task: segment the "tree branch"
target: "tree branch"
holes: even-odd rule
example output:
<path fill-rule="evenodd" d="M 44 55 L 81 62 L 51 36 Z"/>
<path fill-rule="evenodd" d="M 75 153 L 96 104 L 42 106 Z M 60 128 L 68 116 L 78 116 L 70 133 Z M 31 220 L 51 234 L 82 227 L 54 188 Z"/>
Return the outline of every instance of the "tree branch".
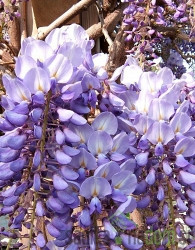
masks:
<path fill-rule="evenodd" d="M 85 10 L 96 1 L 94 0 L 81 0 L 76 4 L 74 5 L 62 15 L 49 25 L 50 26 L 44 27 L 40 27 L 38 30 L 38 39 L 43 40 L 49 33 L 51 31 L 59 26 L 63 23 L 67 23 L 69 21 L 74 17 L 80 13 Z"/>
<path fill-rule="evenodd" d="M 120 6 L 113 12 L 107 16 L 104 20 L 104 27 L 107 31 L 109 33 L 113 31 L 117 24 L 121 19 L 122 14 L 124 9 L 126 6 L 127 5 L 123 5 L 121 6 Z M 102 36 L 103 35 L 102 28 L 102 23 L 100 22 L 97 24 L 95 24 L 91 26 L 91 27 L 87 29 L 87 34 L 88 34 L 90 38 L 95 40 Z"/>
<path fill-rule="evenodd" d="M 20 24 L 21 34 L 21 41 L 23 41 L 26 37 L 27 39 L 27 2 L 25 1 L 21 3 L 21 20 Z"/>
<path fill-rule="evenodd" d="M 102 32 L 106 40 L 109 45 L 110 46 L 111 46 L 113 42 L 109 35 L 109 34 L 106 28 L 105 27 L 104 19 L 102 10 L 102 6 L 100 6 L 100 0 L 97 1 L 99 2 L 96 2 L 96 5 L 98 14 L 101 24 Z"/>
<path fill-rule="evenodd" d="M 127 28 L 127 26 L 122 25 L 118 33 L 117 34 L 115 39 L 112 45 L 111 47 L 110 45 L 109 58 L 106 67 L 107 73 L 108 71 L 109 76 L 111 76 L 115 69 L 123 64 L 126 58 L 125 53 L 125 41 L 126 33 L 124 32 Z"/>
<path fill-rule="evenodd" d="M 164 36 L 173 37 L 175 40 L 175 38 L 179 38 L 179 39 L 188 41 L 193 43 L 195 42 L 195 38 L 192 37 L 192 38 L 186 34 L 180 31 L 178 27 L 177 26 L 173 27 L 167 27 L 159 25 L 153 24 L 152 23 L 152 27 L 158 31 L 163 33 Z"/>

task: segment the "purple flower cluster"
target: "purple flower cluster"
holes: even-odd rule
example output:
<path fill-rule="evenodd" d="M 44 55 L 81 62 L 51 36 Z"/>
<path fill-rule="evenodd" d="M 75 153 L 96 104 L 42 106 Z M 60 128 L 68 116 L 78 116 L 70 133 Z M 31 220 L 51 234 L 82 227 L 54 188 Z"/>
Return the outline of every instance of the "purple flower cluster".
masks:
<path fill-rule="evenodd" d="M 101 113 L 93 119 L 92 115 L 104 89 L 103 84 L 108 77 L 104 67 L 107 61 L 107 55 L 100 53 L 92 56 L 91 51 L 94 43 L 90 40 L 83 28 L 75 24 L 51 31 L 44 42 L 28 38 L 23 41 L 20 55 L 16 60 L 15 72 L 17 76 L 13 78 L 8 75 L 3 75 L 3 83 L 7 94 L 1 97 L 1 102 L 4 112 L 0 119 L 0 130 L 4 132 L 0 144 L 0 186 L 2 190 L 0 196 L 1 206 L 0 215 L 9 215 L 9 226 L 11 231 L 6 231 L 2 227 L 0 234 L 15 238 L 21 238 L 23 226 L 29 230 L 29 242 L 28 249 L 36 249 L 36 245 L 42 249 L 51 249 L 54 245 L 60 248 L 75 249 L 83 248 L 83 241 L 87 248 L 93 249 L 111 247 L 111 249 L 121 249 L 115 242 L 115 237 L 121 237 L 121 245 L 129 249 L 140 249 L 143 243 L 134 237 L 129 235 L 129 231 L 136 227 L 134 223 L 124 215 L 133 211 L 137 205 L 136 200 L 131 194 L 135 191 L 137 184 L 137 178 L 134 172 L 136 165 L 136 160 L 129 152 L 132 136 L 125 132 L 119 124 L 117 117 L 111 112 L 107 111 Z M 117 98 L 114 94 L 110 94 L 110 100 L 113 104 L 117 102 Z"/>
<path fill-rule="evenodd" d="M 110 110 L 117 115 L 120 129 L 129 135 L 129 148 L 128 153 L 129 157 L 136 160 L 136 164 L 134 172 L 138 180 L 138 184 L 133 194 L 137 196 L 137 208 L 147 211 L 147 215 L 144 221 L 147 227 L 154 231 L 158 230 L 162 231 L 171 227 L 175 232 L 178 238 L 188 240 L 182 231 L 183 223 L 191 228 L 190 234 L 193 235 L 195 223 L 194 214 L 195 190 L 194 187 L 195 180 L 194 163 L 195 147 L 194 118 L 194 105 L 195 81 L 192 75 L 185 73 L 179 80 L 174 78 L 172 71 L 168 68 L 162 68 L 158 73 L 152 72 L 143 72 L 134 59 L 129 56 L 124 65 L 116 69 L 111 79 L 106 81 L 107 89 L 101 104 L 102 111 Z M 159 249 L 165 249 L 168 239 L 164 238 Z M 115 102 L 108 99 L 110 95 L 115 95 Z M 177 237 L 175 243 L 177 245 Z"/>
<path fill-rule="evenodd" d="M 195 226 L 195 173 L 194 169 L 195 141 L 195 123 L 194 118 L 195 106 L 195 81 L 192 75 L 185 73 L 180 79 L 176 79 L 171 70 L 165 67 L 157 72 L 144 72 L 133 57 L 128 56 L 126 62 L 115 70 L 110 80 L 104 68 L 109 57 L 102 53 L 92 55 L 91 50 L 94 44 L 81 26 L 74 24 L 51 31 L 44 42 L 29 38 L 24 40 L 15 68 L 16 77 L 3 76 L 3 83 L 7 94 L 1 97 L 1 102 L 4 112 L 0 119 L 0 130 L 4 132 L 0 142 L 0 186 L 2 190 L 0 194 L 1 215 L 9 215 L 10 232 L 1 227 L 0 234 L 12 238 L 22 238 L 23 227 L 27 227 L 29 240 L 28 249 L 36 249 L 37 246 L 46 250 L 54 248 L 79 249 L 140 249 L 144 243 L 135 237 L 136 224 L 127 216 L 137 208 L 144 214 L 143 223 L 146 230 L 166 232 L 167 228 L 174 230 L 176 236 L 175 243 L 181 238 L 189 245 L 187 249 L 194 246 L 192 241 L 181 231 L 184 223 L 193 237 Z M 166 236 L 156 249 L 165 249 L 170 240 Z"/>
<path fill-rule="evenodd" d="M 123 21 L 125 26 L 126 25 L 130 27 L 126 32 L 127 34 L 126 41 L 133 41 L 135 45 L 130 51 L 132 53 L 137 54 L 138 58 L 141 53 L 141 56 L 145 55 L 148 53 L 155 58 L 154 49 L 155 44 L 160 41 L 164 37 L 161 28 L 160 30 L 161 25 L 164 29 L 165 27 L 172 28 L 178 25 L 188 24 L 190 29 L 189 17 L 188 13 L 192 7 L 190 2 L 183 1 L 166 0 L 160 1 L 152 0 L 154 1 L 136 0 L 121 0 L 121 2 L 128 2 L 129 4 L 127 8 L 125 8 L 124 12 L 125 16 Z"/>
<path fill-rule="evenodd" d="M 1 26 L 4 26 L 8 21 L 12 20 L 16 17 L 19 17 L 20 15 L 19 11 L 18 10 L 19 4 L 20 2 L 29 1 L 27 0 L 0 0 L 0 20 Z"/>

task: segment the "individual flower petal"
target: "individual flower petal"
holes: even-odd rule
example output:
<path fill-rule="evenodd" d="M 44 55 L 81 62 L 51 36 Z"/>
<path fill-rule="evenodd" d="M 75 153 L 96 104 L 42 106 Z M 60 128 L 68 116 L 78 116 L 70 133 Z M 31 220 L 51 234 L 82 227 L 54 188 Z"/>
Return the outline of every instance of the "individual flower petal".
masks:
<path fill-rule="evenodd" d="M 64 153 L 70 156 L 75 156 L 79 154 L 80 152 L 81 151 L 77 149 L 66 145 L 64 145 L 63 148 Z"/>
<path fill-rule="evenodd" d="M 139 133 L 139 134 L 143 135 L 147 132 L 149 127 L 152 125 L 153 121 L 152 119 L 147 116 L 143 115 L 139 115 L 135 118 L 134 123 L 134 125 L 136 129 Z"/>
<path fill-rule="evenodd" d="M 164 188 L 161 186 L 159 186 L 157 195 L 157 199 L 160 201 L 162 201 L 163 200 L 165 196 L 164 192 Z"/>
<path fill-rule="evenodd" d="M 11 179 L 14 175 L 15 174 L 14 172 L 10 170 L 10 165 L 8 164 L 2 164 L 4 165 L 0 165 L 0 180 L 5 180 L 3 181 Z"/>
<path fill-rule="evenodd" d="M 178 154 L 177 156 L 176 154 L 176 159 L 175 164 L 179 167 L 184 167 L 188 165 L 189 163 L 184 157 L 182 154 Z"/>
<path fill-rule="evenodd" d="M 60 164 L 67 164 L 71 162 L 72 158 L 66 154 L 62 151 L 61 150 L 57 150 L 55 153 L 56 159 Z"/>
<path fill-rule="evenodd" d="M 46 241 L 43 234 L 39 232 L 36 239 L 37 245 L 42 248 L 43 247 L 46 245 Z"/>
<path fill-rule="evenodd" d="M 33 165 L 36 169 L 39 165 L 41 160 L 41 153 L 39 149 L 37 149 L 34 154 L 33 161 Z"/>
<path fill-rule="evenodd" d="M 60 231 L 51 224 L 53 223 L 48 223 L 46 226 L 46 227 L 48 231 L 51 236 L 56 237 L 60 236 Z"/>
<path fill-rule="evenodd" d="M 89 227 L 91 225 L 91 221 L 90 212 L 86 207 L 85 209 L 83 209 L 79 217 L 79 220 L 82 226 L 83 225 L 85 227 Z"/>
<path fill-rule="evenodd" d="M 81 148 L 80 151 L 80 153 L 76 155 L 76 156 L 72 158 L 72 160 L 70 164 L 71 165 L 74 167 L 80 168 L 81 167 L 86 168 L 90 170 L 95 170 L 97 167 L 97 165 L 95 157 L 90 153 L 83 148 Z"/>
<path fill-rule="evenodd" d="M 24 78 L 23 82 L 24 86 L 26 86 L 30 91 L 30 92 L 34 94 L 39 91 L 46 93 L 50 90 L 51 84 L 51 82 L 48 73 L 43 69 L 39 67 L 35 68 L 33 68 L 29 71 L 27 73 Z"/>
<path fill-rule="evenodd" d="M 97 91 L 100 87 L 100 83 L 99 80 L 95 77 L 88 73 L 86 73 L 83 78 L 81 82 L 82 87 L 84 92 L 89 90 L 92 89 L 97 89 Z"/>
<path fill-rule="evenodd" d="M 61 91 L 62 93 L 62 100 L 66 101 L 71 100 L 75 100 L 81 95 L 83 91 L 82 89 L 81 82 L 79 81 L 77 82 L 72 84 L 68 84 L 63 87 Z"/>
<path fill-rule="evenodd" d="M 127 66 L 125 67 L 122 72 L 121 77 L 121 83 L 127 86 L 127 88 L 129 88 L 131 84 L 139 83 L 138 82 L 140 77 L 143 72 L 142 71 L 141 67 L 137 66 L 139 65 L 135 65 L 131 64 L 133 65 Z"/>
<path fill-rule="evenodd" d="M 157 98 L 152 100 L 149 107 L 148 116 L 153 120 L 158 121 L 163 120 L 168 121 L 170 117 L 174 114 L 174 109 L 173 105 L 166 101 L 162 99 L 162 100 Z"/>
<path fill-rule="evenodd" d="M 67 182 L 62 178 L 58 175 L 56 174 L 54 174 L 53 177 L 53 184 L 55 188 L 55 189 L 59 190 L 63 190 L 67 188 L 68 186 Z"/>
<path fill-rule="evenodd" d="M 135 159 L 128 159 L 128 160 L 121 164 L 120 166 L 121 170 L 127 170 L 132 172 L 133 174 L 136 167 L 136 163 Z"/>
<path fill-rule="evenodd" d="M 73 204 L 75 202 L 75 198 L 70 194 L 66 191 L 68 190 L 60 190 L 62 191 L 57 191 L 57 195 L 60 201 L 64 203 L 65 204 Z"/>
<path fill-rule="evenodd" d="M 174 131 L 174 133 L 178 133 L 179 132 L 183 134 L 184 133 L 185 133 L 191 128 L 192 124 L 190 117 L 185 113 L 182 112 L 180 113 L 175 114 L 175 115 L 170 122 L 171 125 Z"/>
<path fill-rule="evenodd" d="M 141 209 L 148 207 L 149 204 L 151 199 L 149 195 L 146 196 L 142 198 L 142 199 L 137 202 L 137 208 L 143 208 Z"/>
<path fill-rule="evenodd" d="M 61 83 L 65 84 L 65 83 L 69 82 L 73 74 L 73 67 L 71 63 L 64 55 L 60 54 L 56 54 L 48 59 L 48 60 L 44 62 L 44 67 L 49 70 L 50 76 L 51 78 L 55 78 L 57 83 Z"/>
<path fill-rule="evenodd" d="M 108 195 L 112 193 L 111 188 L 109 182 L 105 179 L 101 177 L 92 177 L 94 176 L 87 178 L 82 184 L 80 190 L 80 195 L 88 199 L 92 197 L 96 197 L 103 198 Z"/>
<path fill-rule="evenodd" d="M 195 226 L 195 221 L 192 217 L 188 216 L 186 216 L 185 219 L 185 223 L 189 226 Z"/>
<path fill-rule="evenodd" d="M 65 140 L 65 134 L 61 131 L 63 130 L 57 129 L 55 134 L 56 136 L 56 142 L 60 145 L 64 144 Z"/>
<path fill-rule="evenodd" d="M 101 202 L 97 197 L 93 197 L 89 205 L 90 210 L 90 214 L 92 214 L 96 211 L 99 213 L 101 213 L 102 207 Z"/>
<path fill-rule="evenodd" d="M 149 185 L 153 185 L 156 179 L 155 175 L 155 171 L 152 167 L 152 170 L 151 168 L 147 176 L 146 177 L 146 181 Z"/>
<path fill-rule="evenodd" d="M 148 160 L 148 158 L 149 152 L 144 152 L 137 154 L 135 158 L 137 163 L 139 166 L 143 166 L 147 164 Z"/>
<path fill-rule="evenodd" d="M 116 152 L 122 154 L 124 154 L 127 150 L 129 147 L 129 139 L 128 135 L 124 132 L 122 132 L 118 134 L 113 138 L 113 145 L 112 152 Z"/>
<path fill-rule="evenodd" d="M 36 215 L 41 217 L 45 215 L 45 209 L 44 209 L 42 201 L 38 200 L 36 204 L 36 211 L 35 209 Z"/>
<path fill-rule="evenodd" d="M 80 141 L 80 140 L 79 136 L 72 131 L 68 128 L 65 128 L 63 131 L 65 135 L 65 140 L 68 142 L 75 143 Z"/>
<path fill-rule="evenodd" d="M 128 196 L 127 199 L 127 201 L 126 201 L 119 206 L 114 214 L 116 216 L 118 216 L 124 213 L 131 213 L 137 206 L 137 204 L 135 198 L 131 196 Z"/>
<path fill-rule="evenodd" d="M 31 116 L 31 118 L 35 123 L 38 122 L 39 118 L 40 119 L 43 112 L 44 111 L 40 108 L 36 108 L 32 110 L 30 114 Z"/>
<path fill-rule="evenodd" d="M 105 220 L 103 222 L 104 229 L 106 230 L 107 234 L 110 239 L 114 239 L 117 235 L 118 233 L 116 229 L 114 228 L 110 222 L 111 221 Z"/>
<path fill-rule="evenodd" d="M 46 205 L 46 206 L 53 210 L 53 211 L 60 212 L 63 208 L 64 204 L 58 199 L 53 197 L 51 197 L 47 200 Z"/>
<path fill-rule="evenodd" d="M 9 162 L 16 160 L 19 156 L 20 152 L 19 150 L 15 150 L 7 148 L 0 148 L 0 162 L 8 163 Z"/>
<path fill-rule="evenodd" d="M 64 178 L 68 180 L 76 180 L 79 176 L 80 175 L 68 167 L 64 166 L 61 167 L 61 172 Z"/>
<path fill-rule="evenodd" d="M 124 170 L 120 172 L 113 175 L 112 180 L 112 186 L 116 189 L 118 189 L 124 193 L 124 194 L 129 195 L 134 192 L 135 189 L 137 185 L 137 179 L 135 175 L 130 172 L 126 170 Z"/>
<path fill-rule="evenodd" d="M 162 79 L 155 73 L 153 72 L 143 72 L 140 77 L 139 80 L 138 84 L 141 90 L 145 92 L 149 92 L 149 93 L 153 94 L 159 91 L 163 83 Z"/>
<path fill-rule="evenodd" d="M 19 56 L 16 60 L 15 68 L 15 72 L 18 78 L 23 79 L 24 79 L 25 76 L 27 72 L 31 69 L 36 67 L 37 65 L 35 61 L 32 57 L 25 55 L 21 55 L 23 56 Z"/>
<path fill-rule="evenodd" d="M 28 56 L 29 56 L 35 60 L 36 62 L 38 61 L 43 62 L 48 58 L 54 54 L 53 50 L 51 48 L 48 44 L 43 41 L 39 40 L 35 40 L 27 44 L 25 51 L 25 55 Z"/>
<path fill-rule="evenodd" d="M 143 245 L 143 242 L 139 239 L 129 235 L 123 234 L 120 235 L 120 236 L 122 240 L 122 244 L 123 244 L 125 248 L 133 250 L 141 249 Z"/>
<path fill-rule="evenodd" d="M 87 146 L 89 150 L 93 155 L 104 154 L 108 153 L 112 148 L 113 144 L 112 138 L 111 138 L 109 134 L 104 131 L 97 131 L 92 134 L 91 135 L 88 140 L 87 145 Z"/>
<path fill-rule="evenodd" d="M 64 122 L 69 121 L 72 116 L 73 116 L 74 112 L 70 110 L 59 108 L 58 107 L 57 112 L 59 116 L 60 121 Z"/>
<path fill-rule="evenodd" d="M 34 176 L 34 183 L 33 181 L 34 190 L 37 192 L 40 190 L 41 184 L 40 174 L 39 173 L 35 173 Z"/>
<path fill-rule="evenodd" d="M 108 181 L 111 180 L 112 176 L 117 173 L 121 170 L 119 166 L 116 162 L 111 161 L 109 162 L 104 164 L 100 166 L 95 170 L 94 175 L 94 176 L 106 178 Z"/>
<path fill-rule="evenodd" d="M 28 117 L 27 115 L 19 114 L 15 112 L 8 110 L 7 109 L 4 113 L 5 115 L 7 120 L 14 125 L 20 127 L 18 126 L 23 126 L 26 121 Z"/>
<path fill-rule="evenodd" d="M 70 122 L 71 122 L 76 125 L 83 125 L 87 123 L 87 120 L 81 116 L 75 113 L 74 113 L 72 117 L 70 118 Z"/>
<path fill-rule="evenodd" d="M 119 107 L 123 107 L 125 103 L 122 99 L 115 95 L 111 93 L 109 93 L 109 97 L 108 95 L 110 103 L 114 106 Z"/>
<path fill-rule="evenodd" d="M 188 210 L 188 208 L 184 202 L 181 198 L 181 197 L 178 196 L 176 201 L 177 203 L 177 205 L 180 211 L 184 212 Z"/>
<path fill-rule="evenodd" d="M 3 83 L 5 87 L 6 91 L 6 96 L 7 94 L 8 98 L 18 103 L 21 103 L 23 101 L 31 101 L 31 94 L 27 87 L 24 86 L 22 82 L 18 79 L 16 78 L 12 79 L 10 76 L 5 74 L 5 75 L 2 76 Z"/>
<path fill-rule="evenodd" d="M 38 139 L 41 139 L 42 135 L 42 128 L 43 127 L 34 125 L 34 137 Z"/>
<path fill-rule="evenodd" d="M 189 157 L 195 154 L 195 139 L 191 138 L 184 138 L 177 142 L 176 146 L 175 144 L 174 152 L 177 154 L 181 154 L 185 157 Z"/>
<path fill-rule="evenodd" d="M 91 126 L 95 130 L 99 130 L 104 131 L 111 135 L 114 135 L 116 132 L 118 128 L 118 122 L 116 117 L 110 112 L 102 112 L 104 113 L 100 113 L 94 120 Z M 112 124 L 112 126 L 109 125 Z"/>
<path fill-rule="evenodd" d="M 146 135 L 147 138 L 152 144 L 157 145 L 155 144 L 161 143 L 165 145 L 174 138 L 174 134 L 172 128 L 167 124 L 163 122 L 154 122 L 150 127 L 147 132 Z"/>
<path fill-rule="evenodd" d="M 188 185 L 190 185 L 194 183 L 195 183 L 195 175 L 185 171 L 181 170 L 179 173 L 179 176 L 184 183 Z"/>
<path fill-rule="evenodd" d="M 164 160 L 163 163 L 163 169 L 166 175 L 170 175 L 172 173 L 172 169 L 169 163 L 167 162 L 169 161 Z"/>
<path fill-rule="evenodd" d="M 94 132 L 91 126 L 87 123 L 86 124 L 82 126 L 78 126 L 71 124 L 70 123 L 69 127 L 71 130 L 72 131 L 80 137 L 80 143 L 87 143 L 88 140 L 91 134 Z"/>
<path fill-rule="evenodd" d="M 11 206 L 16 204 L 19 198 L 20 197 L 16 196 L 12 195 L 14 196 L 10 196 L 4 199 L 3 201 L 3 205 L 6 206 Z"/>

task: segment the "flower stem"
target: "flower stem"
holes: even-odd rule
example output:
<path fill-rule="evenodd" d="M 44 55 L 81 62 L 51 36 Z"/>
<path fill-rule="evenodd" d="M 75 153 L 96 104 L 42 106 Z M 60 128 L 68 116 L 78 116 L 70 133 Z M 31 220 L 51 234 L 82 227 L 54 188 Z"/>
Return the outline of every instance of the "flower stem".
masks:
<path fill-rule="evenodd" d="M 99 249 L 98 244 L 98 231 L 97 220 L 96 215 L 94 212 L 93 218 L 93 222 L 95 233 L 94 231 L 95 235 L 95 242 L 96 250 L 98 250 Z"/>
<path fill-rule="evenodd" d="M 44 118 L 42 128 L 42 135 L 40 143 L 40 150 L 42 154 L 41 157 L 41 162 L 39 168 L 40 169 L 42 163 L 44 158 L 43 153 L 44 153 L 46 138 L 46 133 L 48 121 L 48 117 L 49 111 L 50 102 L 52 94 L 52 93 L 51 89 L 48 93 L 46 101 L 46 104 L 44 112 Z M 31 216 L 31 226 L 29 236 L 29 241 L 27 250 L 30 250 L 32 237 L 34 224 L 35 214 L 36 204 L 38 196 L 37 192 L 34 192 L 33 210 Z"/>
<path fill-rule="evenodd" d="M 174 231 L 175 245 L 175 249 L 177 250 L 178 248 L 178 243 L 176 239 L 176 230 L 175 217 L 173 203 L 172 196 L 173 198 L 172 188 L 168 179 L 167 179 L 168 195 L 169 203 L 170 207 L 171 217 L 172 227 Z M 174 249 L 174 246 L 172 245 L 173 248 L 171 249 Z"/>
<path fill-rule="evenodd" d="M 35 191 L 34 196 L 33 209 L 31 217 L 31 226 L 29 235 L 29 239 L 28 246 L 27 250 L 30 250 L 31 246 L 31 241 L 33 232 L 33 228 L 35 216 L 36 202 L 37 198 L 37 194 Z"/>

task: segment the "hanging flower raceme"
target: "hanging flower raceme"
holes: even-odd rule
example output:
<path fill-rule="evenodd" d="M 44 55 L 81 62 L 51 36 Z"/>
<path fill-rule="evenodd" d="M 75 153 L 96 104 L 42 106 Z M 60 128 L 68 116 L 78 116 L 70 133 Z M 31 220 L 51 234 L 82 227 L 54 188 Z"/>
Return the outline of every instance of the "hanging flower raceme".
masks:
<path fill-rule="evenodd" d="M 169 228 L 171 222 L 174 227 L 171 229 L 178 238 L 174 238 L 176 242 L 182 234 L 177 231 L 182 228 L 176 219 L 179 218 L 190 227 L 194 226 L 194 222 L 191 205 L 194 201 L 194 159 L 195 151 L 194 114 L 194 104 L 192 96 L 194 88 L 194 80 L 191 74 L 185 74 L 178 80 L 175 79 L 171 70 L 167 68 L 163 68 L 158 72 L 143 72 L 132 58 L 128 57 L 124 65 L 115 70 L 111 79 L 105 81 L 108 87 L 100 105 L 102 111 L 110 110 L 117 115 L 119 127 L 119 131 L 123 132 L 125 131 L 129 138 L 129 147 L 128 156 L 131 160 L 135 160 L 134 172 L 138 180 L 138 184 L 133 194 L 138 197 L 137 207 L 149 210 L 151 214 L 145 220 L 145 224 L 155 234 L 159 230 L 166 232 Z M 115 100 L 120 98 L 120 103 L 125 102 L 122 106 L 117 102 L 113 102 L 109 97 L 111 93 L 115 96 Z M 167 240 L 162 241 L 162 247 L 165 247 Z M 176 203 L 177 207 L 173 205 L 173 199 Z M 116 85 L 115 80 L 121 83 Z M 159 217 L 162 213 L 163 217 Z M 177 228 L 176 232 L 174 228 Z"/>
<path fill-rule="evenodd" d="M 8 75 L 3 75 L 3 83 L 7 93 L 1 98 L 1 105 L 5 110 L 0 119 L 0 128 L 5 134 L 1 136 L 0 149 L 0 185 L 3 190 L 0 194 L 2 207 L 0 213 L 2 215 L 9 215 L 9 220 L 10 231 L 1 230 L 0 234 L 7 235 L 11 238 L 22 238 L 23 227 L 27 227 L 29 240 L 27 248 L 32 249 L 39 247 L 45 249 L 52 249 L 53 245 L 70 249 L 78 249 L 83 246 L 83 237 L 88 247 L 107 247 L 116 246 L 116 238 L 121 237 L 122 241 L 118 246 L 137 249 L 141 248 L 142 242 L 137 240 L 129 242 L 128 238 L 135 238 L 125 231 L 135 229 L 135 224 L 125 216 L 137 207 L 136 199 L 132 195 L 137 186 L 137 178 L 134 172 L 136 162 L 129 152 L 130 142 L 128 133 L 120 131 L 117 118 L 112 113 L 107 111 L 100 114 L 91 123 L 86 120 L 84 114 L 90 115 L 90 110 L 96 108 L 98 96 L 103 91 L 103 83 L 108 76 L 104 68 L 108 57 L 102 53 L 91 56 L 91 50 L 94 44 L 88 37 L 85 31 L 78 25 L 74 24 L 69 26 L 53 30 L 43 42 L 28 38 L 24 40 L 15 68 L 16 77 L 12 78 Z M 105 241 L 99 239 L 103 229 Z M 81 233 L 84 228 L 85 234 Z"/>

